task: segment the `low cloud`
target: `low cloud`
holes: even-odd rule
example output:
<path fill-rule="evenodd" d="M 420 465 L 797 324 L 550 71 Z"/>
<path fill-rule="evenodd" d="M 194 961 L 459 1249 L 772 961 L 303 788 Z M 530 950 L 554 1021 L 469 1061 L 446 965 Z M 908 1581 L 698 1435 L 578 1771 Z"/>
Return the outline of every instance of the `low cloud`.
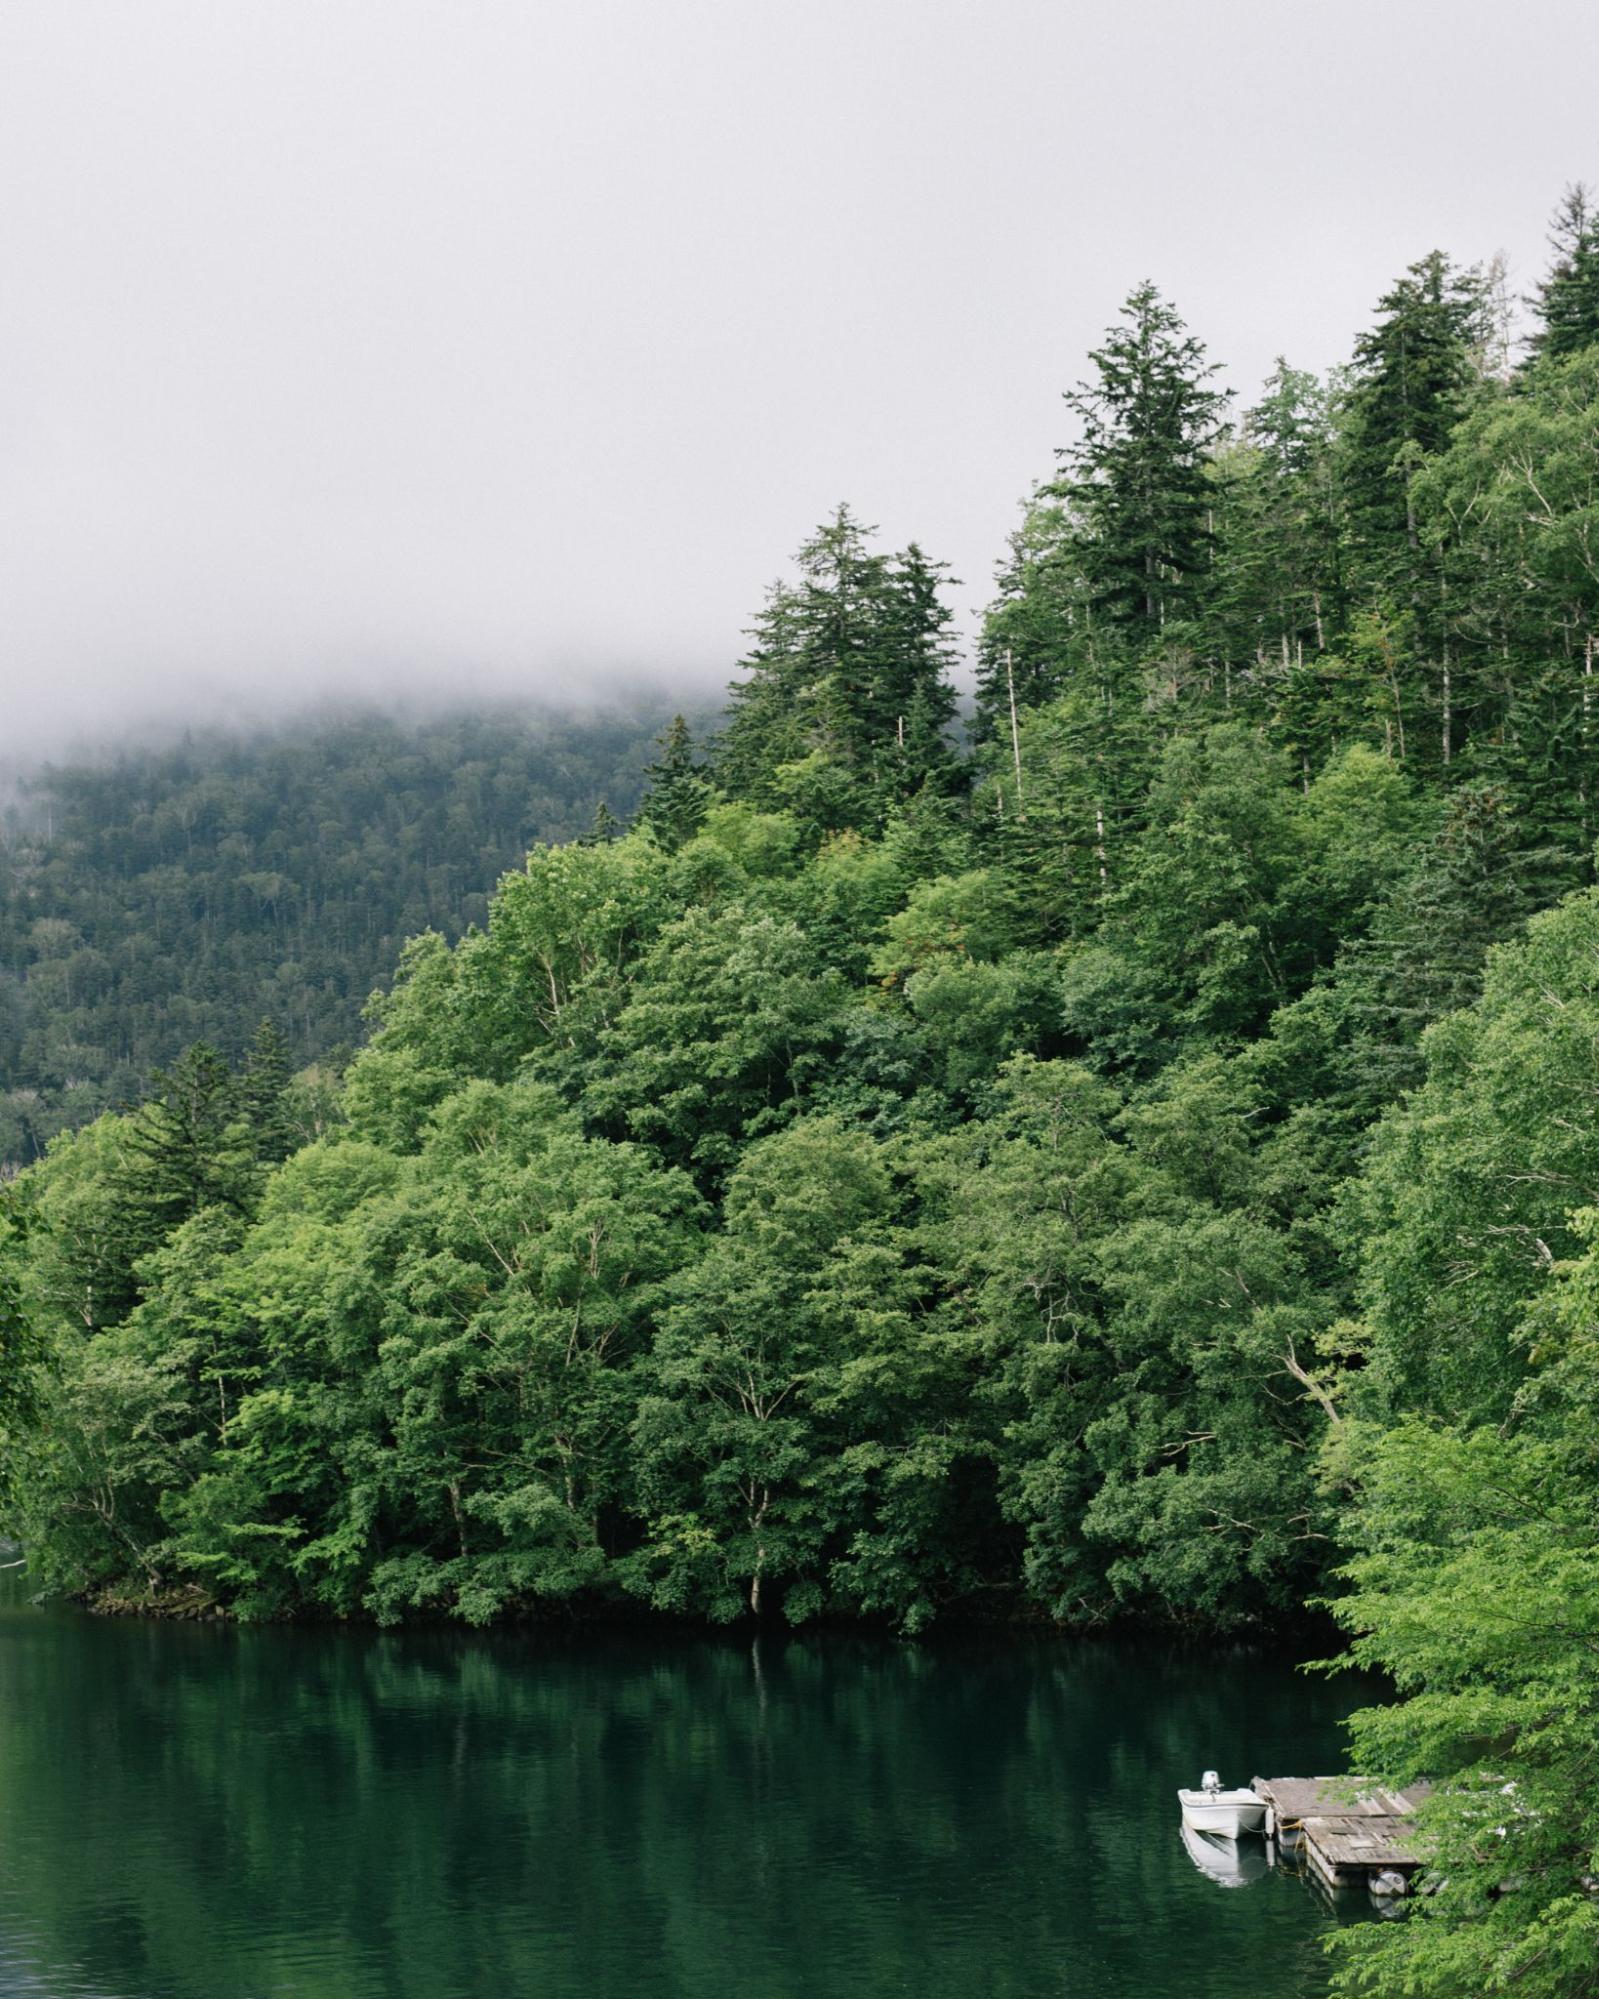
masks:
<path fill-rule="evenodd" d="M 1153 274 L 1248 395 L 1278 351 L 1317 368 L 1341 359 L 1393 275 L 1437 242 L 1469 258 L 1510 244 L 1525 281 L 1541 257 L 1541 223 L 1564 181 L 1595 167 L 1569 153 L 1599 61 L 1599 15 L 1579 4 L 1342 6 L 1335 46 L 1322 13 L 1250 0 L 998 6 L 616 0 L 571 8 L 322 0 L 222 9 L 205 0 L 16 0 L 0 25 L 9 106 L 0 135 L 0 352 L 0 726 L 11 752 L 169 722 L 273 714 L 320 697 L 594 699 L 643 681 L 707 697 L 728 678 L 765 584 L 837 500 L 955 565 L 968 634 L 1020 499 L 1065 435 L 1060 395 L 1132 282 Z M 1507 86 L 1533 49 L 1562 49 L 1531 92 Z"/>

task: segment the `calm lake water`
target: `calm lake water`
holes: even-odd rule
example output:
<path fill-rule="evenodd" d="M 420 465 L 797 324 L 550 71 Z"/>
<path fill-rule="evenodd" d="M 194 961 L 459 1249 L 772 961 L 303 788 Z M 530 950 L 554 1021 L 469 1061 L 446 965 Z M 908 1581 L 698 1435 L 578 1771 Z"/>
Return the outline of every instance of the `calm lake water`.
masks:
<path fill-rule="evenodd" d="M 1210 1763 L 1240 1782 L 1256 1771 L 1310 1773 L 1340 1766 L 1338 1718 L 1365 1690 L 1306 1677 L 1275 1660 L 1009 1638 L 912 1648 L 854 1638 L 687 1640 L 639 1631 L 568 1638 L 255 1630 L 107 1621 L 29 1608 L 10 1577 L 0 1608 L 0 1994 L 92 1999 L 623 1999 L 1020 1999 L 1062 1994 L 1075 1999 L 1301 1999 L 1323 1988 L 1319 1940 L 1334 1917 L 1307 1883 L 1281 1874 L 1227 1888 L 1202 1875 L 1181 1845 L 1174 1790 Z"/>

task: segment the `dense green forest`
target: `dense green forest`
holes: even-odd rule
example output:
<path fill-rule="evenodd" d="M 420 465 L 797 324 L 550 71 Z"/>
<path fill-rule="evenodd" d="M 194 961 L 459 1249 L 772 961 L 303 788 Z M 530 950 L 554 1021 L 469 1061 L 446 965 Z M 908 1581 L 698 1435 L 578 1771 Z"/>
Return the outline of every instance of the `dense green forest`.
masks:
<path fill-rule="evenodd" d="M 633 810 L 661 717 L 621 710 L 580 719 L 505 708 L 400 721 L 380 713 L 311 716 L 267 730 L 195 733 L 165 747 L 127 747 L 117 757 L 16 769 L 0 796 L 0 1164 L 28 1162 L 59 1131 L 142 1097 L 152 1071 L 199 1040 L 238 1057 L 265 1013 L 277 1024 L 298 1067 L 353 1049 L 367 995 L 390 976 L 404 938 L 431 927 L 452 938 L 485 915 L 490 885 L 535 842 L 585 835 L 601 802 L 619 814 Z"/>
<path fill-rule="evenodd" d="M 1579 189 L 1565 200 L 1525 348 L 1512 351 L 1501 279 L 1430 254 L 1395 280 L 1346 366 L 1324 382 L 1281 363 L 1253 408 L 1233 410 L 1199 342 L 1151 285 L 1133 292 L 1068 400 L 1073 440 L 1025 506 L 982 632 L 972 745 L 956 750 L 942 566 L 915 546 L 889 553 L 846 508 L 820 526 L 761 610 L 718 735 L 669 729 L 627 832 L 533 849 L 464 938 L 416 937 L 339 1087 L 301 1075 L 270 1027 L 241 1059 L 194 1047 L 166 1067 L 143 1105 L 64 1135 L 6 1191 L 0 1261 L 5 1510 L 42 1585 L 113 1603 L 220 1605 L 238 1616 L 494 1617 L 633 1605 L 702 1619 L 864 1617 L 912 1634 L 951 1614 L 1279 1629 L 1322 1596 L 1402 1697 L 1359 1723 L 1366 1768 L 1445 1779 L 1429 1817 L 1443 1886 L 1409 1921 L 1343 1933 L 1347 1991 L 1564 1994 L 1599 1991 L 1599 1388 L 1594 1331 L 1599 1219 L 1599 932 L 1591 735 L 1599 609 L 1599 227 Z"/>

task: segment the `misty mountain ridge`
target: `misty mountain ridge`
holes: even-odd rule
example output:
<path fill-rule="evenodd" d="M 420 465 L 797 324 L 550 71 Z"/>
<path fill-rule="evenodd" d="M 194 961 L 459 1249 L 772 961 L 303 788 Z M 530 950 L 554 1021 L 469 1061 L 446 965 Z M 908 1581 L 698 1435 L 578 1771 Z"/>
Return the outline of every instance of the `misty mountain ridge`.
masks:
<path fill-rule="evenodd" d="M 620 819 L 632 811 L 670 708 L 660 696 L 577 705 L 403 703 L 389 709 L 328 704 L 265 723 L 146 732 L 59 762 L 13 756 L 0 770 L 0 1160 L 14 1166 L 36 1156 L 54 1133 L 141 1094 L 152 1072 L 198 1039 L 237 1055 L 264 1017 L 275 1021 L 297 1066 L 323 1060 L 356 1042 L 367 995 L 388 981 L 405 938 L 431 928 L 452 939 L 483 918 L 494 883 L 537 841 L 582 837 L 602 805 Z"/>

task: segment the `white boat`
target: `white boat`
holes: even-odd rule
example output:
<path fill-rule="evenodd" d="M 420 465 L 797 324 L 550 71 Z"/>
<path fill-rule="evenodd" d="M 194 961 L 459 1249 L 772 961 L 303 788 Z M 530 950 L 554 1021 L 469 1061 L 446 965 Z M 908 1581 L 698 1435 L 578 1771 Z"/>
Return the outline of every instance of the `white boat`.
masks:
<path fill-rule="evenodd" d="M 1253 1789 L 1223 1789 L 1216 1771 L 1204 1772 L 1199 1789 L 1180 1789 L 1178 1793 L 1184 1825 L 1193 1831 L 1234 1840 L 1242 1834 L 1263 1831 L 1267 1804 Z"/>
<path fill-rule="evenodd" d="M 1263 1843 L 1248 1842 L 1242 1846 L 1233 1839 L 1195 1832 L 1184 1824 L 1180 1829 L 1180 1836 L 1186 1852 L 1196 1867 L 1217 1885 L 1229 1888 L 1249 1886 L 1271 1873 L 1269 1850 Z"/>

